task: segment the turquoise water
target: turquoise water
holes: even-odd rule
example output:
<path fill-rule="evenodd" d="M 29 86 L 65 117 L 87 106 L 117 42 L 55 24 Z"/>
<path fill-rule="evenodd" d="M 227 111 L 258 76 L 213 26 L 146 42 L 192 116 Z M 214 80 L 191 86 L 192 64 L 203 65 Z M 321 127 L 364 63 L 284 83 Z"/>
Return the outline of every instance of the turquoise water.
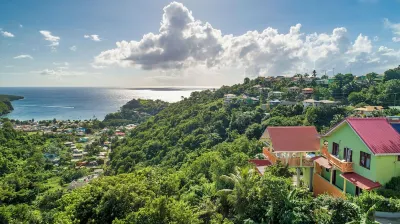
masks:
<path fill-rule="evenodd" d="M 61 120 L 91 119 L 96 118 L 102 120 L 106 114 L 117 111 L 123 105 L 130 100 L 135 98 L 150 99 L 160 99 L 169 102 L 175 102 L 180 100 L 182 96 L 187 97 L 191 92 L 199 89 L 174 89 L 170 88 L 150 89 L 127 89 L 105 88 L 65 88 L 13 87 L 0 87 L 0 94 L 5 94 L 20 95 L 25 97 L 25 99 L 11 102 L 15 110 L 7 115 L 8 118 L 22 120 L 28 120 L 32 119 L 39 120 L 47 120 L 55 118 Z"/>

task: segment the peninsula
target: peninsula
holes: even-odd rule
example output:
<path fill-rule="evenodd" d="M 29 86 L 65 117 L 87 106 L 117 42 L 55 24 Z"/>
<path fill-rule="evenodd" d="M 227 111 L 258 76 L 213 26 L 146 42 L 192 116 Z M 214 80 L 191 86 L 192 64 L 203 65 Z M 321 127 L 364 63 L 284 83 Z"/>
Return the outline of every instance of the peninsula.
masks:
<path fill-rule="evenodd" d="M 13 105 L 12 107 L 11 101 L 23 99 L 25 98 L 22 96 L 10 95 L 6 95 L 0 94 L 0 116 L 9 113 L 13 110 Z"/>

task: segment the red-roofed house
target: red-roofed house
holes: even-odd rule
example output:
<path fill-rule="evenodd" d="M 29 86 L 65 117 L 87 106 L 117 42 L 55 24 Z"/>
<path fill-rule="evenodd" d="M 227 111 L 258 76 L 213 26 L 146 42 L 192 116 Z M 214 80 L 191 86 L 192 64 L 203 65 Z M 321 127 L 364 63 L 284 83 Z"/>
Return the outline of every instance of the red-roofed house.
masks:
<path fill-rule="evenodd" d="M 358 195 L 364 190 L 371 190 L 379 187 L 387 183 L 393 177 L 400 176 L 400 135 L 385 118 L 347 118 L 321 137 L 323 159 L 315 161 L 315 167 L 313 189 L 315 195 L 325 193 L 329 193 L 333 195 L 343 197 L 346 192 L 352 195 Z"/>
<path fill-rule="evenodd" d="M 312 175 L 313 159 L 319 150 L 320 146 L 319 134 L 314 126 L 292 126 L 288 127 L 267 127 L 260 139 L 265 145 L 263 152 L 264 156 L 273 164 L 279 161 L 284 164 L 288 164 L 288 166 L 297 168 L 298 180 L 299 181 L 300 169 L 303 169 L 303 173 L 304 181 L 309 184 L 310 189 L 312 182 Z"/>

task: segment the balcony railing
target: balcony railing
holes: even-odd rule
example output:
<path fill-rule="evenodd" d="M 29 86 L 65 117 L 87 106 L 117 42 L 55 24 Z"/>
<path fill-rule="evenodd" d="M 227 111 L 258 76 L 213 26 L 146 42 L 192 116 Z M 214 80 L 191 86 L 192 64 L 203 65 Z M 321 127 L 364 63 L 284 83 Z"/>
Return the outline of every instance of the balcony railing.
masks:
<path fill-rule="evenodd" d="M 349 172 L 353 172 L 353 162 L 349 162 L 343 161 L 330 154 L 326 146 L 325 146 L 321 148 L 321 152 L 324 157 L 328 159 L 329 163 L 330 163 L 336 167 L 342 172 L 344 173 Z"/>
<path fill-rule="evenodd" d="M 278 160 L 282 162 L 281 163 L 285 165 L 288 164 L 288 166 L 293 167 L 313 167 L 313 161 L 307 159 L 306 157 L 302 156 L 302 160 L 300 157 L 280 158 L 278 157 L 266 147 L 263 148 L 263 153 L 267 158 L 267 159 L 271 161 L 272 164 L 275 164 Z"/>

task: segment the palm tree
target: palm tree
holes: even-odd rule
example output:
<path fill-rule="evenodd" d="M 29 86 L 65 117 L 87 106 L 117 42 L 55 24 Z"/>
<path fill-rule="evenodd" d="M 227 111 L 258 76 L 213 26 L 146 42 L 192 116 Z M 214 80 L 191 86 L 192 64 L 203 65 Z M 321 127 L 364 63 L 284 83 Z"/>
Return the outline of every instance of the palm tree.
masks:
<path fill-rule="evenodd" d="M 238 167 L 235 167 L 235 172 L 228 175 L 223 175 L 219 177 L 223 180 L 233 185 L 233 189 L 223 189 L 218 191 L 218 193 L 225 194 L 229 194 L 231 197 L 231 202 L 233 203 L 236 210 L 239 216 L 245 213 L 249 203 L 248 198 L 248 193 L 250 188 L 254 187 L 255 181 L 258 176 L 253 169 L 246 168 L 242 170 Z"/>
<path fill-rule="evenodd" d="M 312 77 L 313 75 L 313 78 L 316 78 L 317 74 L 316 70 L 313 70 L 312 74 L 313 73 Z"/>

